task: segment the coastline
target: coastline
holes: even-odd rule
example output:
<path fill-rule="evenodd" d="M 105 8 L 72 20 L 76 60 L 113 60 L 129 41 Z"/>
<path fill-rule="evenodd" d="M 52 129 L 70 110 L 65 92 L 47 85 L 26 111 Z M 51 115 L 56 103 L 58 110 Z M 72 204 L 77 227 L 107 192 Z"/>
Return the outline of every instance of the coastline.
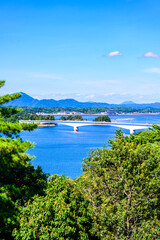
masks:
<path fill-rule="evenodd" d="M 40 127 L 54 127 L 58 125 L 55 123 L 41 123 L 37 126 Z"/>
<path fill-rule="evenodd" d="M 107 114 L 110 116 L 114 116 L 119 115 L 117 116 L 130 115 L 160 115 L 160 112 L 152 113 L 138 113 L 132 112 L 134 113 L 123 113 L 111 114 Z M 95 116 L 99 115 L 103 115 L 102 116 L 106 114 L 100 113 L 92 113 L 94 114 L 90 113 L 86 114 L 87 113 L 77 113 L 80 115 L 97 115 Z M 56 113 L 51 115 L 60 116 L 64 116 L 62 115 L 66 116 L 73 115 L 77 115 L 75 114 L 60 114 Z M 49 113 L 48 115 L 50 115 Z"/>

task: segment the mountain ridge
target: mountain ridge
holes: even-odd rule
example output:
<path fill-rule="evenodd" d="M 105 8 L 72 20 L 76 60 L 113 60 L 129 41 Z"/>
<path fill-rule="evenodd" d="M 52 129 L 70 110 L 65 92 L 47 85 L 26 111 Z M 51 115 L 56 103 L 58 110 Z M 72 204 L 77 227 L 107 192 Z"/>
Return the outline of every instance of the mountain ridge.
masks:
<path fill-rule="evenodd" d="M 96 107 L 103 108 L 132 108 L 138 109 L 151 108 L 160 109 L 160 102 L 150 103 L 143 103 L 141 104 L 135 103 L 131 101 L 126 101 L 120 104 L 112 104 L 101 102 L 80 102 L 74 99 L 63 99 L 59 100 L 49 99 L 45 99 L 39 100 L 34 98 L 23 92 L 21 92 L 22 96 L 20 98 L 16 99 L 9 103 L 4 105 L 4 106 L 31 107 L 64 107 L 83 108 L 92 108 Z"/>

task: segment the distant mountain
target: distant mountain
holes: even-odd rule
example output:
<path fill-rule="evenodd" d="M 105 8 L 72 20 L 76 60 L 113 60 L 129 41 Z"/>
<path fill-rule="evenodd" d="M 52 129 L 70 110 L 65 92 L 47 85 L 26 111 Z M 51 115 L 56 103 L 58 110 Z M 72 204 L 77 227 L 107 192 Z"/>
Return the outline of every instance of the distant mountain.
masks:
<path fill-rule="evenodd" d="M 5 105 L 21 107 L 67 107 L 82 108 L 99 107 L 108 107 L 111 105 L 107 103 L 85 102 L 79 102 L 73 99 L 64 99 L 56 101 L 57 100 L 51 99 L 43 99 L 41 100 L 35 99 L 31 97 L 25 93 L 21 92 L 22 96 L 21 97 L 6 104 Z"/>
<path fill-rule="evenodd" d="M 5 105 L 7 105 L 20 107 L 29 106 L 36 106 L 37 103 L 38 105 L 39 100 L 35 99 L 28 95 L 22 92 L 21 91 L 22 96 L 19 98 L 12 101 Z"/>
<path fill-rule="evenodd" d="M 121 108 L 119 107 L 125 108 L 129 108 L 142 109 L 149 108 L 160 109 L 160 103 L 158 102 L 154 103 L 138 104 L 135 103 L 131 101 L 126 101 L 120 104 L 110 104 L 106 103 L 90 102 L 79 102 L 73 99 L 67 99 L 57 100 L 59 101 L 52 99 L 44 99 L 40 100 L 33 98 L 25 93 L 21 92 L 22 96 L 19 98 L 12 101 L 5 105 L 21 107 L 64 107 L 83 108 L 99 107 L 110 108 Z"/>
<path fill-rule="evenodd" d="M 137 104 L 132 101 L 126 101 L 120 104 L 123 104 L 121 105 L 128 104 Z"/>

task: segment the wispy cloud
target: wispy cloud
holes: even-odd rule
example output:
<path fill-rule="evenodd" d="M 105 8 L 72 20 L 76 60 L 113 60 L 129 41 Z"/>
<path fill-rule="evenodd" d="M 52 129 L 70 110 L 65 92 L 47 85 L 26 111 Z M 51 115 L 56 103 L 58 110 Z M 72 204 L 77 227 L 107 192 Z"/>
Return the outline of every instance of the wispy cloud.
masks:
<path fill-rule="evenodd" d="M 142 55 L 144 56 L 141 57 L 148 58 L 157 58 L 158 60 L 159 56 L 159 55 L 155 53 L 151 52 L 148 52 Z"/>
<path fill-rule="evenodd" d="M 143 70 L 143 72 L 152 73 L 156 74 L 160 74 L 160 68 L 148 68 L 150 69 Z"/>
<path fill-rule="evenodd" d="M 118 51 L 115 51 L 111 52 L 108 54 L 104 56 L 106 57 L 111 57 L 118 56 L 122 56 L 122 54 Z"/>
<path fill-rule="evenodd" d="M 87 95 L 86 98 L 87 99 L 92 99 L 96 96 L 93 94 L 89 94 L 91 95 Z"/>
<path fill-rule="evenodd" d="M 105 93 L 104 96 L 111 96 L 115 95 L 115 93 L 111 93 L 113 92 L 109 93 Z"/>
<path fill-rule="evenodd" d="M 134 99 L 144 99 L 144 96 L 140 95 L 141 96 L 138 96 Z"/>
<path fill-rule="evenodd" d="M 156 101 L 160 102 L 160 98 L 158 93 L 155 92 L 154 94 L 147 94 L 141 95 L 143 94 L 138 94 L 118 93 L 108 94 L 108 95 L 104 93 L 105 94 L 89 93 L 91 94 L 75 93 L 71 92 L 69 93 L 61 92 L 63 93 L 57 92 L 53 93 L 53 92 L 48 93 L 44 93 L 37 95 L 36 93 L 34 94 L 28 94 L 35 98 L 40 99 L 53 99 L 57 100 L 64 99 L 72 98 L 78 101 L 83 102 L 92 101 L 97 102 L 116 103 L 118 104 L 125 101 L 131 101 L 139 103 L 143 103 L 156 102 Z"/>

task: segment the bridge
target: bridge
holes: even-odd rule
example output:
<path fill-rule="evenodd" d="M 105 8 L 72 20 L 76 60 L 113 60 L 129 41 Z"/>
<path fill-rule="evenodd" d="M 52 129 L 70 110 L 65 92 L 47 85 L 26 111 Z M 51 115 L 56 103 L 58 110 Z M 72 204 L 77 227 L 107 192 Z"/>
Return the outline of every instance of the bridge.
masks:
<path fill-rule="evenodd" d="M 59 125 L 64 125 L 68 126 L 73 127 L 74 131 L 77 132 L 79 131 L 79 127 L 87 126 L 92 125 L 106 126 L 110 126 L 119 128 L 126 129 L 130 131 L 130 134 L 134 134 L 136 130 L 146 129 L 152 127 L 152 124 L 133 123 L 122 123 L 122 121 L 119 125 L 119 123 L 111 122 L 96 122 L 90 121 L 84 122 L 80 121 L 75 122 L 67 121 L 67 122 L 56 120 L 58 121 L 43 121 L 43 120 L 41 121 L 21 120 L 18 122 L 29 122 L 46 123 L 48 122 L 53 123 L 57 123 Z"/>
<path fill-rule="evenodd" d="M 68 123 L 57 123 L 60 124 L 65 125 L 73 127 L 74 131 L 77 132 L 79 131 L 79 127 L 84 126 L 93 125 L 95 124 L 90 123 L 92 124 L 88 123 L 78 123 L 80 122 L 76 123 L 70 122 L 72 123 L 66 122 Z"/>
<path fill-rule="evenodd" d="M 86 123 L 78 122 L 66 122 L 68 123 L 64 122 L 58 122 L 58 124 L 60 124 L 69 126 L 73 127 L 74 131 L 77 132 L 79 131 L 79 127 L 93 125 L 97 125 L 106 126 L 106 125 L 115 127 L 129 130 L 130 132 L 130 134 L 134 134 L 136 130 L 146 129 L 152 127 L 152 125 L 150 124 L 142 124 L 126 123 L 122 123 L 120 124 L 109 122 L 104 123 L 100 122 L 84 122 Z"/>

